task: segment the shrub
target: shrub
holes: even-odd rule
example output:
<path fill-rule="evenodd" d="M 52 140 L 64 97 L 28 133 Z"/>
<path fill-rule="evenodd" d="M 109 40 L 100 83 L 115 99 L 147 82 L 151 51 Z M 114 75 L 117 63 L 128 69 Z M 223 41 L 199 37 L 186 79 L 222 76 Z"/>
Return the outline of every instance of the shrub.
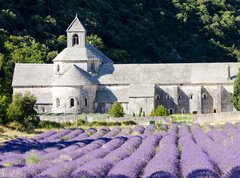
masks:
<path fill-rule="evenodd" d="M 136 116 L 134 111 L 133 113 L 133 117 L 135 117 Z"/>
<path fill-rule="evenodd" d="M 78 119 L 77 122 L 77 126 L 81 126 L 85 124 L 87 122 L 82 119 Z"/>
<path fill-rule="evenodd" d="M 24 94 L 24 95 L 20 93 L 16 93 L 14 94 L 12 102 L 7 109 L 8 122 L 9 121 L 15 121 L 23 125 L 23 126 L 26 130 L 28 127 L 36 127 L 39 123 L 39 119 L 35 117 L 37 117 L 37 113 L 34 109 L 37 99 L 34 95 L 32 95 L 28 92 Z"/>
<path fill-rule="evenodd" d="M 237 111 L 240 111 L 240 69 L 237 75 L 237 77 L 234 83 L 233 92 L 232 94 L 231 92 L 231 101 L 234 107 Z"/>
<path fill-rule="evenodd" d="M 142 115 L 143 115 L 144 118 L 145 116 L 145 112 L 144 110 Z"/>
<path fill-rule="evenodd" d="M 64 128 L 63 124 L 51 121 L 40 121 L 39 125 L 37 126 L 40 128 L 45 128 L 49 129 L 58 128 Z"/>
<path fill-rule="evenodd" d="M 110 116 L 115 117 L 123 117 L 125 113 L 124 114 L 123 107 L 117 102 L 115 102 L 112 106 L 108 113 Z"/>
<path fill-rule="evenodd" d="M 155 109 L 154 109 L 151 111 L 150 116 L 167 116 L 168 115 L 167 110 L 164 106 L 160 105 L 158 105 L 158 106 L 155 111 Z"/>
<path fill-rule="evenodd" d="M 0 96 L 0 124 L 5 124 L 6 123 L 7 115 L 7 111 L 6 113 L 8 105 L 7 101 L 7 97 L 3 95 L 4 96 Z"/>

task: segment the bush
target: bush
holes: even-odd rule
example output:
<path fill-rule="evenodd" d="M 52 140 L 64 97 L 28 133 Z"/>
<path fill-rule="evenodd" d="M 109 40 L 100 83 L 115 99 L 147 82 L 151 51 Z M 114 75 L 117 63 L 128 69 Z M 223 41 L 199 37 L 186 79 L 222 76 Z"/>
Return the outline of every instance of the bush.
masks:
<path fill-rule="evenodd" d="M 237 75 L 237 77 L 234 83 L 233 92 L 232 94 L 231 92 L 231 101 L 234 107 L 237 111 L 240 111 L 240 69 Z"/>
<path fill-rule="evenodd" d="M 77 126 L 81 126 L 85 124 L 87 122 L 81 119 L 78 119 L 77 122 Z"/>
<path fill-rule="evenodd" d="M 7 101 L 7 97 L 3 95 L 4 96 L 0 96 L 0 124 L 5 124 L 6 123 L 7 115 L 7 111 L 6 113 L 8 105 Z"/>
<path fill-rule="evenodd" d="M 44 128 L 51 129 L 58 128 L 56 129 L 60 128 L 64 128 L 64 125 L 63 124 L 51 121 L 40 121 L 39 126 L 38 124 L 38 128 Z"/>
<path fill-rule="evenodd" d="M 168 115 L 167 110 L 164 106 L 160 105 L 158 105 L 158 106 L 155 111 L 155 109 L 154 109 L 151 111 L 150 116 L 167 116 Z"/>
<path fill-rule="evenodd" d="M 14 94 L 12 102 L 7 109 L 8 122 L 9 121 L 13 121 L 17 122 L 23 126 L 26 130 L 29 127 L 36 127 L 39 123 L 39 118 L 37 118 L 37 113 L 34 109 L 37 99 L 34 95 L 32 95 L 28 92 L 24 94 L 24 95 L 20 93 L 16 93 Z"/>
<path fill-rule="evenodd" d="M 117 102 L 115 102 L 112 106 L 108 113 L 110 116 L 115 117 L 123 117 L 125 113 L 124 114 L 123 107 Z"/>
<path fill-rule="evenodd" d="M 133 113 L 133 117 L 135 117 L 136 116 L 134 111 Z"/>

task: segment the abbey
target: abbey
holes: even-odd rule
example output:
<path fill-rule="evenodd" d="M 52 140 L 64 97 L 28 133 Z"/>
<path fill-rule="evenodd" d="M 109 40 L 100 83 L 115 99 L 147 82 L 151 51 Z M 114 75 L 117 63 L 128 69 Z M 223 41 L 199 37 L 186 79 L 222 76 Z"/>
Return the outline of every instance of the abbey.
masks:
<path fill-rule="evenodd" d="M 106 56 L 91 45 L 86 43 L 86 31 L 79 20 L 76 15 L 76 17 L 67 29 L 67 46 L 57 57 L 53 59 L 53 64 L 16 64 L 15 67 L 12 85 L 14 93 L 19 92 L 23 93 L 28 91 L 38 98 L 36 108 L 39 113 L 90 113 L 97 112 L 106 113 L 113 103 L 117 101 L 124 107 L 124 111 L 129 114 L 136 113 L 141 109 L 148 115 L 153 108 L 161 104 L 168 109 L 169 114 L 178 113 L 208 113 L 232 111 L 233 107 L 230 101 L 230 93 L 233 88 L 233 83 L 238 71 L 240 67 L 240 63 L 222 63 L 168 64 L 115 64 Z"/>

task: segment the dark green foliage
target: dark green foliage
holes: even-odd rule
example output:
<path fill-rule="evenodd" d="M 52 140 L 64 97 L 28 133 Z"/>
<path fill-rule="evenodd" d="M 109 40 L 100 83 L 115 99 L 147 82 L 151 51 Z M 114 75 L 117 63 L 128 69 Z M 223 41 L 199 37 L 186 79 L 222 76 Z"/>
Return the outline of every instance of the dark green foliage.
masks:
<path fill-rule="evenodd" d="M 29 93 L 25 93 L 24 95 L 20 93 L 15 93 L 17 94 L 14 94 L 12 102 L 9 106 L 7 110 L 8 122 L 12 122 L 13 121 L 17 122 L 22 125 L 25 129 L 32 129 L 38 125 L 40 121 L 40 120 L 37 116 L 37 114 L 34 108 L 35 105 L 37 100 L 35 96 L 34 96 Z"/>
<path fill-rule="evenodd" d="M 145 117 L 145 111 L 143 111 L 142 116 Z"/>
<path fill-rule="evenodd" d="M 51 129 L 58 128 L 56 129 L 64 128 L 64 124 L 51 121 L 40 121 L 39 126 L 38 124 L 38 128 L 44 128 Z"/>
<path fill-rule="evenodd" d="M 164 63 L 169 62 L 173 63 L 180 62 L 230 62 L 240 60 L 239 43 L 240 45 L 240 13 L 239 15 L 240 3 L 238 0 L 227 1 L 215 0 L 194 1 L 194 0 L 168 0 L 130 1 L 122 0 L 118 1 L 106 0 L 70 0 L 66 1 L 60 0 L 56 2 L 56 0 L 22 1 L 17 1 L 9 0 L 0 2 L 0 94 L 11 98 L 11 81 L 15 62 L 32 63 L 51 63 L 55 55 L 66 47 L 66 29 L 73 19 L 76 13 L 86 28 L 88 33 L 87 41 L 100 49 L 117 63 Z"/>
<path fill-rule="evenodd" d="M 133 117 L 135 117 L 136 116 L 134 111 L 133 113 Z"/>
<path fill-rule="evenodd" d="M 111 108 L 108 112 L 109 115 L 113 117 L 123 117 L 124 115 L 123 107 L 117 102 L 114 102 L 114 103 Z"/>
<path fill-rule="evenodd" d="M 159 104 L 157 108 L 152 110 L 150 114 L 150 116 L 167 116 L 168 115 L 167 110 L 164 106 L 160 105 Z"/>
<path fill-rule="evenodd" d="M 240 111 L 240 71 L 239 69 L 237 77 L 234 83 L 233 93 L 231 93 L 231 101 L 234 107 L 237 111 Z"/>
<path fill-rule="evenodd" d="M 3 96 L 0 96 L 0 124 L 5 124 L 6 123 L 7 115 L 6 111 L 8 106 L 8 103 L 7 98 L 4 94 Z"/>
<path fill-rule="evenodd" d="M 78 119 L 77 122 L 77 126 L 81 126 L 85 124 L 87 122 L 82 119 Z"/>

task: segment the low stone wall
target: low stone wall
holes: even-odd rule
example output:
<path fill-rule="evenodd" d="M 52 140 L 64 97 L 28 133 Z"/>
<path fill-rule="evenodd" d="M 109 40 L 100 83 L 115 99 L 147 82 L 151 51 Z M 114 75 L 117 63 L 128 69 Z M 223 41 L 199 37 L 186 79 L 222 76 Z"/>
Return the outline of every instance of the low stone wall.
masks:
<path fill-rule="evenodd" d="M 144 125 L 149 124 L 150 120 L 151 121 L 166 123 L 171 122 L 171 118 L 169 117 L 132 117 L 128 116 L 124 117 L 116 118 L 107 117 L 106 115 L 98 116 L 97 117 L 93 115 L 65 115 L 67 116 L 61 115 L 41 115 L 39 116 L 41 120 L 46 121 L 63 122 L 71 122 L 71 123 L 75 122 L 79 119 L 82 119 L 88 122 L 98 121 L 115 122 L 134 121 L 135 123 Z"/>
<path fill-rule="evenodd" d="M 231 122 L 232 123 L 240 122 L 240 112 L 223 112 L 219 113 L 203 114 L 197 115 L 193 115 L 193 122 L 195 123 L 202 124 L 221 123 Z"/>

